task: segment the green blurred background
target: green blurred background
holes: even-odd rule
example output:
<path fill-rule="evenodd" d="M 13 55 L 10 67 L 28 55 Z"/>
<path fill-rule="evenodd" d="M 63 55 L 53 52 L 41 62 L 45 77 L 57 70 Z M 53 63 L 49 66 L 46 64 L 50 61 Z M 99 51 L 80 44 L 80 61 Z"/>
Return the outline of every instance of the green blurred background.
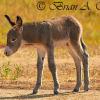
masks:
<path fill-rule="evenodd" d="M 19 15 L 23 18 L 24 23 L 25 22 L 39 21 L 62 16 L 72 15 L 76 17 L 79 20 L 83 27 L 83 35 L 85 42 L 89 45 L 99 45 L 100 43 L 100 10 L 97 10 L 96 7 L 96 3 L 100 1 L 100 0 L 99 0 L 41 0 L 45 2 L 46 6 L 45 10 L 40 11 L 40 10 L 37 9 L 37 5 L 36 7 L 38 1 L 42 1 L 40 0 L 0 0 L 0 45 L 5 45 L 6 43 L 6 34 L 7 32 L 11 27 L 5 18 L 4 15 L 7 14 L 13 19 L 11 20 L 15 20 L 15 18 L 18 14 Z M 77 4 L 80 6 L 78 7 L 83 7 L 86 3 L 88 1 L 89 5 L 89 6 L 91 10 L 51 10 L 49 9 L 49 5 L 53 3 L 55 1 L 61 1 L 66 5 Z M 100 9 L 100 2 L 98 6 Z"/>

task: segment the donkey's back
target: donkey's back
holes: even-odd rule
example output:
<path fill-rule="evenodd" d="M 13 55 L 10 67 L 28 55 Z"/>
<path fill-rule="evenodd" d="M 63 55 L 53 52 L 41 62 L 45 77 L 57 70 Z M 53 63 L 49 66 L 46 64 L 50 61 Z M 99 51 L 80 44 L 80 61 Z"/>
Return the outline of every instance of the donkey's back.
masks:
<path fill-rule="evenodd" d="M 55 43 L 56 41 L 56 43 L 60 41 L 66 41 L 66 43 L 69 39 L 72 40 L 78 41 L 81 36 L 82 30 L 80 23 L 73 17 L 71 16 L 64 16 L 66 17 L 62 17 L 54 19 L 54 18 L 50 20 L 39 22 L 27 23 L 23 24 L 23 30 L 22 35 L 23 33 L 23 39 L 28 42 L 33 43 L 31 42 L 36 43 L 34 42 L 39 43 L 44 43 L 51 40 Z"/>
<path fill-rule="evenodd" d="M 76 37 L 79 37 L 80 34 L 81 36 L 82 30 L 80 23 L 73 17 L 71 16 L 64 16 L 66 17 L 61 17 L 57 19 L 53 19 L 49 21 L 46 21 L 50 23 L 50 29 L 52 36 L 54 40 L 59 41 L 57 40 L 70 39 L 68 38 L 75 40 L 76 39 L 80 39 Z"/>

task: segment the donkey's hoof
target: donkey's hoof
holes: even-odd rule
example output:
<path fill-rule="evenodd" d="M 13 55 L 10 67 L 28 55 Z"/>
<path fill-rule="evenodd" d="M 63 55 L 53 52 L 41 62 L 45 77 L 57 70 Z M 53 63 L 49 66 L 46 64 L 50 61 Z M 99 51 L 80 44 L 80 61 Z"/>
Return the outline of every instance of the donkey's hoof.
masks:
<path fill-rule="evenodd" d="M 89 88 L 84 88 L 84 90 L 85 92 L 89 90 Z"/>
<path fill-rule="evenodd" d="M 37 94 L 38 91 L 33 91 L 32 95 L 33 94 Z"/>
<path fill-rule="evenodd" d="M 58 91 L 54 91 L 54 95 L 58 95 L 59 92 Z"/>
<path fill-rule="evenodd" d="M 75 89 L 71 92 L 79 92 L 79 89 Z"/>

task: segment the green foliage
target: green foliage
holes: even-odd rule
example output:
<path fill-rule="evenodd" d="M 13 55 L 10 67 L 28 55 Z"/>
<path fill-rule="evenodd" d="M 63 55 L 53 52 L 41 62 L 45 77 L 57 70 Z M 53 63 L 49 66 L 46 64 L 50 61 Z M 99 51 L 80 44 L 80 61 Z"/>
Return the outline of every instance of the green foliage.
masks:
<path fill-rule="evenodd" d="M 5 78 L 6 80 L 11 74 L 11 69 L 9 67 L 10 63 L 8 61 L 7 63 L 2 65 L 1 68 L 1 72 L 0 70 L 1 77 Z"/>
<path fill-rule="evenodd" d="M 16 63 L 15 68 L 15 70 L 14 70 L 12 79 L 15 80 L 21 76 L 22 74 L 21 65 L 17 65 Z"/>
<path fill-rule="evenodd" d="M 13 65 L 9 63 L 11 62 L 6 62 L 8 63 L 4 63 L 0 68 L 0 77 L 3 79 L 9 79 L 7 80 L 11 79 L 9 80 L 15 80 L 19 78 L 22 74 L 22 69 L 21 65 L 15 64 Z"/>

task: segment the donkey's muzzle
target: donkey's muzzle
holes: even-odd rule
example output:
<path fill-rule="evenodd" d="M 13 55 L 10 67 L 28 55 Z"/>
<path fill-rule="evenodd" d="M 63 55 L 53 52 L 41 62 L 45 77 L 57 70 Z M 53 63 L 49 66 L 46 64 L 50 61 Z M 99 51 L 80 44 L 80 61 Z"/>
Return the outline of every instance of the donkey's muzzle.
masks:
<path fill-rule="evenodd" d="M 4 54 L 7 56 L 8 56 L 8 54 L 5 50 Z"/>
<path fill-rule="evenodd" d="M 7 57 L 8 56 L 12 55 L 13 51 L 12 50 L 9 46 L 6 46 L 4 53 Z"/>

